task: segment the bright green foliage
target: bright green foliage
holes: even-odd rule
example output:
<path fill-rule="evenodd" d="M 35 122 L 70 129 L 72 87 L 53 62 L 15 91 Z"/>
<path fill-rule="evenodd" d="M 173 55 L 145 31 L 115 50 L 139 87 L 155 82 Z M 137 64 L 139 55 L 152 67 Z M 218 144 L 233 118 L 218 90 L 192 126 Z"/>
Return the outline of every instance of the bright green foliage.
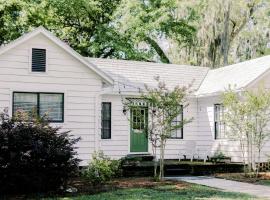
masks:
<path fill-rule="evenodd" d="M 84 56 L 99 57 L 110 57 L 128 59 L 136 59 L 141 56 L 140 52 L 135 49 L 134 46 L 125 35 L 121 35 L 113 26 L 112 16 L 121 0 L 53 0 L 49 0 L 49 4 L 55 9 L 55 15 L 59 20 L 56 28 L 58 29 L 60 37 L 67 40 L 71 46 Z"/>
<path fill-rule="evenodd" d="M 41 25 L 48 29 L 62 39 L 67 41 L 71 47 L 84 56 L 137 60 L 199 65 L 217 67 L 269 54 L 269 39 L 270 5 L 268 0 L 241 0 L 237 1 L 229 0 L 192 0 L 186 1 L 168 0 L 44 0 L 0 0 L 0 44 L 7 43 Z"/>
<path fill-rule="evenodd" d="M 227 91 L 223 96 L 223 103 L 226 110 L 224 118 L 227 129 L 227 135 L 239 141 L 242 149 L 243 162 L 249 164 L 249 170 L 256 168 L 255 163 L 256 158 L 260 162 L 261 151 L 266 141 L 269 139 L 270 135 L 269 125 L 270 121 L 270 92 L 264 89 L 260 88 L 256 91 L 248 91 L 244 92 L 240 95 L 232 90 Z"/>
<path fill-rule="evenodd" d="M 193 26 L 189 25 L 189 21 L 194 19 L 194 13 L 190 12 L 188 17 L 184 18 L 179 18 L 176 11 L 177 5 L 175 0 L 148 0 L 150 1 L 136 0 L 131 1 L 129 0 L 123 0 L 121 5 L 118 9 L 116 16 L 117 28 L 126 35 L 137 44 L 142 46 L 149 51 L 158 56 L 161 62 L 170 63 L 170 59 L 164 49 L 163 43 L 162 39 L 169 39 L 179 43 L 181 45 L 188 45 L 192 43 L 195 30 Z"/>
<path fill-rule="evenodd" d="M 118 30 L 114 28 L 112 16 L 121 0 L 37 0 L 0 0 L 0 44 L 7 43 L 30 31 L 34 28 L 39 26 L 43 26 L 55 34 L 62 39 L 67 41 L 71 47 L 84 56 L 99 57 L 106 57 L 139 60 L 145 60 L 149 57 L 145 52 L 139 51 L 129 38 L 125 35 L 121 34 Z"/>
<path fill-rule="evenodd" d="M 15 39 L 20 36 L 23 32 L 23 28 L 25 23 L 25 19 L 23 11 L 23 8 L 25 5 L 22 1 L 18 0 L 12 0 L 8 1 L 4 0 L 0 0 L 0 45 L 1 45 Z"/>
<path fill-rule="evenodd" d="M 104 155 L 102 152 L 96 152 L 92 155 L 92 159 L 88 166 L 83 172 L 83 176 L 88 179 L 91 183 L 95 185 L 102 184 L 106 182 L 111 180 L 113 178 L 120 175 L 120 161 L 116 160 L 112 160 Z"/>

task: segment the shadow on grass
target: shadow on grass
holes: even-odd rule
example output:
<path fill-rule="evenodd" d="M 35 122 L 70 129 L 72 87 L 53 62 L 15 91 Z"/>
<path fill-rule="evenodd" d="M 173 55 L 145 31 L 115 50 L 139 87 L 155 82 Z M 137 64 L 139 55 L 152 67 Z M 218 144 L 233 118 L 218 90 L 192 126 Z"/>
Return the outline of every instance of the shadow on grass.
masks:
<path fill-rule="evenodd" d="M 139 199 L 146 200 L 150 199 L 161 200 L 173 200 L 179 199 L 183 200 L 202 199 L 216 199 L 214 200 L 223 199 L 237 199 L 242 200 L 255 199 L 255 197 L 239 193 L 223 192 L 222 191 L 202 186 L 190 184 L 189 186 L 184 188 L 180 188 L 180 189 L 175 186 L 171 185 L 158 186 L 151 188 L 139 188 L 119 189 L 115 191 L 102 193 L 94 195 L 85 195 L 74 197 L 66 198 L 62 198 L 62 200 L 92 200 L 101 200 L 105 199 L 116 200 L 141 200 Z M 48 200 L 53 200 L 51 199 L 45 199 Z"/>

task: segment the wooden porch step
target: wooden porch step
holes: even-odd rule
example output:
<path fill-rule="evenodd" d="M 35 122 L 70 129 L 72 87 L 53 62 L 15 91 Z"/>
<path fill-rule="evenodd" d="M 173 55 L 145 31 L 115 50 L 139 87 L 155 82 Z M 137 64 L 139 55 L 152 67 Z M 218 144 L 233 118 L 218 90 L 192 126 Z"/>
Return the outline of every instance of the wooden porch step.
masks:
<path fill-rule="evenodd" d="M 165 176 L 171 176 L 182 175 L 186 175 L 190 174 L 190 170 L 189 169 L 177 168 L 166 168 L 165 166 L 165 169 L 164 173 L 165 171 Z"/>
<path fill-rule="evenodd" d="M 141 161 L 139 162 L 146 161 L 153 161 L 154 157 L 153 155 L 149 154 L 129 154 L 123 158 L 124 160 L 131 161 Z"/>

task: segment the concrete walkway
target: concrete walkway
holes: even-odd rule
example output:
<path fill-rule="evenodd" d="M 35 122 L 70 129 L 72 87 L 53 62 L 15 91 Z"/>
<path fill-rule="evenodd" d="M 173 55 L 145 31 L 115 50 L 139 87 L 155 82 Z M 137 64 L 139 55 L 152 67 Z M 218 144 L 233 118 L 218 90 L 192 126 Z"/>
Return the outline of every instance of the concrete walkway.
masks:
<path fill-rule="evenodd" d="M 266 199 L 270 199 L 270 187 L 268 186 L 258 185 L 247 183 L 222 179 L 212 177 L 204 176 L 182 176 L 178 177 L 168 177 L 165 179 L 174 180 L 184 181 L 186 182 L 198 184 L 202 185 L 216 188 L 224 190 L 230 192 L 237 192 L 244 193 Z"/>

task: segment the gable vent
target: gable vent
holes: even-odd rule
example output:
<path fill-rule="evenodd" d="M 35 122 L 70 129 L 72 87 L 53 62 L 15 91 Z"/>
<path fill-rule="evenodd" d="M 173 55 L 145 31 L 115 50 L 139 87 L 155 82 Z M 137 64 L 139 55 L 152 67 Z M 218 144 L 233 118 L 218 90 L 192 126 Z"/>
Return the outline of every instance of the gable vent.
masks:
<path fill-rule="evenodd" d="M 46 72 L 46 49 L 41 49 L 33 48 L 32 51 L 32 72 Z"/>

